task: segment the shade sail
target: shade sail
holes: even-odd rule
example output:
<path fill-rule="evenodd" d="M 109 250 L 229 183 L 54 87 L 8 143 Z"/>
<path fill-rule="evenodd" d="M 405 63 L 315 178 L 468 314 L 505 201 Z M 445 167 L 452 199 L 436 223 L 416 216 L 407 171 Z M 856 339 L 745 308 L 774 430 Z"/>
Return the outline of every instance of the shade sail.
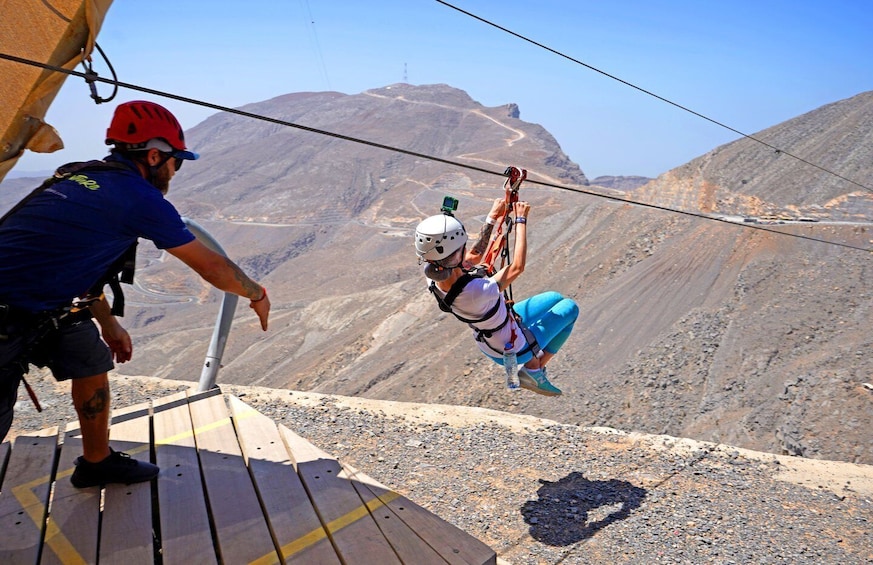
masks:
<path fill-rule="evenodd" d="M 92 51 L 96 37 L 112 0 L 0 0 L 0 52 L 14 56 L 72 70 Z M 68 75 L 0 58 L 0 160 L 0 181 L 9 172 L 25 150 L 49 153 L 63 148 L 63 142 L 53 127 L 44 121 L 46 113 Z"/>

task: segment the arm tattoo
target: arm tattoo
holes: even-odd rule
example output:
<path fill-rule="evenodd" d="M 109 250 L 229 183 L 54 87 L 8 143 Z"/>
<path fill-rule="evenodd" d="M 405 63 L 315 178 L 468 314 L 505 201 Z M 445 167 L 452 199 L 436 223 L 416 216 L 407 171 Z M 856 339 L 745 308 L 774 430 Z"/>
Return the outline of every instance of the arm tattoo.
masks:
<path fill-rule="evenodd" d="M 234 276 L 241 285 L 243 289 L 243 296 L 252 300 L 260 298 L 262 291 L 262 287 L 245 274 L 240 267 L 228 258 L 225 258 L 227 265 L 233 271 Z"/>
<path fill-rule="evenodd" d="M 478 239 L 472 250 L 472 254 L 480 255 L 484 253 L 490 240 L 491 233 L 493 228 L 493 225 L 486 222 L 482 225 Z"/>
<path fill-rule="evenodd" d="M 82 405 L 82 414 L 85 419 L 92 420 L 105 411 L 108 405 L 108 392 L 106 388 L 100 388 L 95 391 L 93 396 Z"/>

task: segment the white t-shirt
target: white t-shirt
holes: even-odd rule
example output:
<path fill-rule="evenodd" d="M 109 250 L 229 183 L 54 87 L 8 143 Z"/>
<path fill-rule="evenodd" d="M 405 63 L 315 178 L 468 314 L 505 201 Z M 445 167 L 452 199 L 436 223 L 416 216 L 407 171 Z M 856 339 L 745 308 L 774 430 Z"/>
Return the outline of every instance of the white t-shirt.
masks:
<path fill-rule="evenodd" d="M 487 330 L 499 326 L 505 319 L 507 315 L 507 308 L 498 284 L 493 278 L 473 278 L 456 298 L 451 305 L 452 310 L 465 319 L 478 320 L 488 313 L 497 300 L 500 305 L 496 312 L 489 318 L 474 324 L 478 329 Z M 513 351 L 518 352 L 526 346 L 526 342 L 514 319 L 510 319 L 502 328 L 486 340 L 493 350 L 484 343 L 477 340 L 477 344 L 484 354 L 494 357 L 501 354 L 505 346 L 511 339 L 513 328 L 516 334 L 513 344 Z M 435 290 L 442 299 L 447 295 L 436 285 Z"/>

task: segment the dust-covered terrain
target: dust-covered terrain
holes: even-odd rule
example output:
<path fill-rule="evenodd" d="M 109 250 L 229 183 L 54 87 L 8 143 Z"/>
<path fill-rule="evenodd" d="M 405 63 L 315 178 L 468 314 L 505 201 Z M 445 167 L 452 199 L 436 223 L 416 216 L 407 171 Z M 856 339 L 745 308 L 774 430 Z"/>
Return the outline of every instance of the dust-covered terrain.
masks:
<path fill-rule="evenodd" d="M 493 547 L 502 563 L 516 565 L 630 563 L 818 563 L 865 564 L 872 559 L 873 466 L 760 453 L 725 445 L 679 438 L 565 424 L 549 420 L 474 407 L 399 402 L 246 386 L 225 385 L 221 388 L 331 454 L 335 458 L 400 493 Z M 74 417 L 69 400 L 69 383 L 56 384 L 45 372 L 35 372 L 30 379 L 47 410 L 38 415 L 25 397 L 19 402 L 13 435 L 71 421 Z M 187 389 L 192 383 L 153 378 L 113 376 L 112 405 L 124 408 Z"/>
<path fill-rule="evenodd" d="M 873 237 L 873 150 L 873 93 L 860 94 L 760 132 L 779 152 L 746 139 L 730 143 L 639 187 L 639 179 L 607 179 L 598 187 L 541 126 L 523 121 L 515 104 L 484 108 L 461 91 L 444 85 L 395 85 L 358 94 L 298 93 L 246 106 L 247 110 L 496 172 L 492 174 L 221 113 L 186 132 L 191 144 L 204 158 L 178 174 L 168 197 L 215 236 L 231 257 L 269 288 L 273 307 L 269 331 L 263 334 L 245 304 L 241 304 L 222 362 L 219 382 L 382 399 L 481 407 L 551 419 L 561 423 L 693 438 L 779 454 L 873 464 L 870 330 L 873 302 L 869 286 Z M 439 310 L 426 289 L 410 240 L 415 223 L 438 211 L 444 194 L 460 198 L 459 217 L 475 235 L 492 200 L 503 195 L 501 173 L 508 164 L 526 168 L 531 180 L 520 194 L 531 203 L 529 267 L 513 288 L 516 300 L 546 290 L 557 290 L 578 301 L 582 314 L 570 339 L 550 367 L 553 382 L 565 391 L 560 399 L 505 392 L 499 368 L 478 354 L 469 329 Z M 141 244 L 136 285 L 128 291 L 126 323 L 135 339 L 134 360 L 118 369 L 123 374 L 197 381 L 221 297 L 175 260 Z M 804 167 L 790 154 L 816 162 L 854 182 Z M 10 206 L 14 201 L 8 180 L 0 191 Z M 14 179 L 19 195 L 36 184 Z"/>

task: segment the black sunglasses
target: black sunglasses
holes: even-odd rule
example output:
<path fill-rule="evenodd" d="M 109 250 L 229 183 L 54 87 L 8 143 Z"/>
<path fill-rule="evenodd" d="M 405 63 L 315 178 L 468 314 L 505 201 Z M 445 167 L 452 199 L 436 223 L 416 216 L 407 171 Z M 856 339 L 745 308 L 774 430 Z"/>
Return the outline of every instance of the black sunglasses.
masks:
<path fill-rule="evenodd" d="M 170 158 L 174 159 L 174 170 L 178 172 L 180 169 L 185 159 L 178 157 L 171 153 L 162 152 L 162 154 L 166 155 L 168 161 Z"/>

